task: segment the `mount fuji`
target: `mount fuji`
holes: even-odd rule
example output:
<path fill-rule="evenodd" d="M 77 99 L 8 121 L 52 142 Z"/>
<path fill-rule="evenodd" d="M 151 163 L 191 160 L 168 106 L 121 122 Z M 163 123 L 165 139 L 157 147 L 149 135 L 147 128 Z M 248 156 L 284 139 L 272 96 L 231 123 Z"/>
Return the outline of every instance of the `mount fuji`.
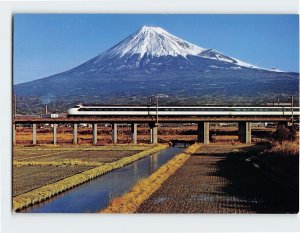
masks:
<path fill-rule="evenodd" d="M 44 78 L 14 86 L 14 91 L 17 96 L 31 101 L 34 99 L 42 105 L 46 103 L 54 104 L 58 110 L 74 103 L 82 102 L 98 104 L 108 104 L 119 103 L 124 104 L 145 103 L 149 96 L 162 93 L 172 97 L 167 102 L 175 104 L 187 104 L 224 103 L 229 102 L 236 103 L 240 101 L 251 103 L 259 101 L 265 102 L 278 95 L 298 94 L 299 73 L 285 72 L 275 69 L 262 68 L 223 54 L 213 49 L 206 49 L 190 43 L 171 34 L 159 27 L 153 27 L 143 26 L 142 28 L 113 47 L 88 61 L 70 70 Z"/>

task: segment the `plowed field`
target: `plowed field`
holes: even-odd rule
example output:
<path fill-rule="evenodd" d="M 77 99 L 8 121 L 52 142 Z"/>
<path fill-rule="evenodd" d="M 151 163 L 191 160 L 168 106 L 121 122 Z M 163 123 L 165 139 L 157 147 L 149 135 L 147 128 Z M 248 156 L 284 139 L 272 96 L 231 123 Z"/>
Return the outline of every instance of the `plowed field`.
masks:
<path fill-rule="evenodd" d="M 169 177 L 158 190 L 151 195 L 139 208 L 137 212 L 142 213 L 294 213 L 298 212 L 298 193 L 297 189 L 290 189 L 274 177 L 270 178 L 270 176 L 247 160 L 250 156 L 263 150 L 265 146 L 225 145 L 220 145 L 212 144 L 207 146 L 203 146 L 200 150 L 189 158 L 182 167 L 177 170 L 176 173 Z"/>
<path fill-rule="evenodd" d="M 52 149 L 47 147 L 43 148 L 18 148 L 13 151 L 13 162 L 22 162 L 22 165 L 13 165 L 13 197 L 43 186 L 49 184 L 53 183 L 95 167 L 97 165 L 88 164 L 84 164 L 85 162 L 89 163 L 110 163 L 137 153 L 142 151 L 140 146 L 131 146 L 130 150 L 126 150 L 126 146 L 117 151 L 112 145 L 111 149 L 103 147 L 103 151 L 100 147 L 95 150 L 92 146 L 89 151 L 89 147 L 78 148 L 75 150 L 71 148 L 54 148 Z M 35 163 L 40 163 L 45 163 L 42 165 L 36 164 Z M 69 162 L 64 164 L 65 160 Z"/>

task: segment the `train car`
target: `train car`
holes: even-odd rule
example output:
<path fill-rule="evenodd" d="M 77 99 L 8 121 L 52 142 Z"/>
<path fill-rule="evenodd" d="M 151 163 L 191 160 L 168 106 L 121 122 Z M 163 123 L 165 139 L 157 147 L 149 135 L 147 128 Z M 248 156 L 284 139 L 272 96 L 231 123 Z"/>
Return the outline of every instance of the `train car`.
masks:
<path fill-rule="evenodd" d="M 153 106 L 88 106 L 78 105 L 73 108 L 68 109 L 68 116 L 157 116 L 202 116 L 293 116 L 299 116 L 299 107 L 294 107 L 292 110 L 292 107 L 279 106 L 273 107 L 275 106 L 157 106 L 159 107 Z"/>

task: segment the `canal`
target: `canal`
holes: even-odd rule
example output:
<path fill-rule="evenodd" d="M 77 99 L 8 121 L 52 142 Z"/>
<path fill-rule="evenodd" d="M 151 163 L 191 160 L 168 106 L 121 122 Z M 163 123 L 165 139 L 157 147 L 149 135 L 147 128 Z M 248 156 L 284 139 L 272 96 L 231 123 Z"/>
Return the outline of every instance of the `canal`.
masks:
<path fill-rule="evenodd" d="M 172 158 L 177 154 L 183 151 L 185 148 L 176 146 L 178 147 L 171 147 L 165 150 L 158 152 L 118 169 L 112 171 L 104 175 L 65 192 L 45 201 L 26 208 L 19 212 L 34 213 L 93 213 L 105 208 L 113 198 L 120 196 L 130 190 L 139 180 L 147 177 Z"/>

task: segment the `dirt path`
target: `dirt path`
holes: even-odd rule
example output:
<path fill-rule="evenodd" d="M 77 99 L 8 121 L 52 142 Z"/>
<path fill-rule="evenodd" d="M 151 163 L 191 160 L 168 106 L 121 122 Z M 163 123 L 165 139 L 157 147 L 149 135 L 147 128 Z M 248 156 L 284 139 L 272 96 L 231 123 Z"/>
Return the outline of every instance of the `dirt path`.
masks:
<path fill-rule="evenodd" d="M 203 147 L 188 159 L 185 163 L 175 174 L 168 178 L 158 190 L 150 196 L 150 198 L 141 205 L 137 212 L 144 213 L 293 213 L 298 212 L 298 193 L 292 190 L 288 190 L 273 179 L 271 180 L 258 168 L 254 167 L 252 163 L 246 161 L 247 157 L 262 150 L 264 146 L 226 145 L 211 144 Z"/>

